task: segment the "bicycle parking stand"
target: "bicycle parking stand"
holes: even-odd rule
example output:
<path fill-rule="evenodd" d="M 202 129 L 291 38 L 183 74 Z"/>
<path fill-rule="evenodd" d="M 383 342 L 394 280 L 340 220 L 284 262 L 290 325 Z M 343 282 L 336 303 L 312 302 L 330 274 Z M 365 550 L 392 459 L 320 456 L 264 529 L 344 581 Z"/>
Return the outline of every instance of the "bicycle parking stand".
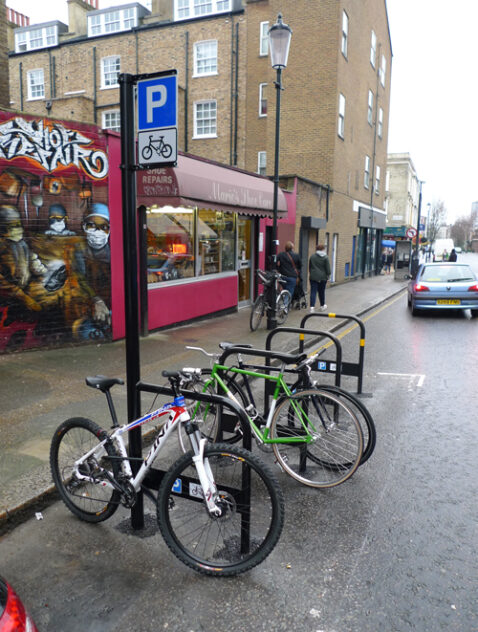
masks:
<path fill-rule="evenodd" d="M 239 405 L 223 396 L 180 389 L 180 393 L 187 399 L 216 404 L 221 407 L 226 407 L 232 410 L 234 414 L 242 420 L 243 434 L 243 447 L 250 451 L 252 446 L 252 437 L 246 413 Z M 243 509 L 240 510 L 241 516 L 241 547 L 246 550 L 250 543 L 250 500 L 249 496 L 250 482 L 250 472 L 243 472 L 242 489 L 227 488 L 227 491 L 234 495 Z M 155 503 L 156 498 L 151 490 L 157 491 L 166 472 L 156 468 L 151 467 L 142 484 L 143 492 Z M 146 392 L 167 395 L 174 398 L 175 394 L 170 386 L 163 386 L 139 381 L 136 385 L 137 392 Z M 190 490 L 190 484 L 199 484 L 198 479 L 183 479 L 182 492 L 173 492 L 173 494 L 199 503 L 203 500 L 184 492 Z"/>
<path fill-rule="evenodd" d="M 301 328 L 306 331 L 304 326 L 309 319 L 314 318 L 331 318 L 345 320 L 351 320 L 357 323 L 360 329 L 359 352 L 359 359 L 357 363 L 345 362 L 341 362 L 341 374 L 357 378 L 357 390 L 356 394 L 364 397 L 370 395 L 362 392 L 363 382 L 364 357 L 365 343 L 365 327 L 363 321 L 354 315 L 346 314 L 327 313 L 310 313 L 303 317 L 300 324 Z M 341 328 L 346 325 L 340 324 L 332 329 L 335 330 Z"/>

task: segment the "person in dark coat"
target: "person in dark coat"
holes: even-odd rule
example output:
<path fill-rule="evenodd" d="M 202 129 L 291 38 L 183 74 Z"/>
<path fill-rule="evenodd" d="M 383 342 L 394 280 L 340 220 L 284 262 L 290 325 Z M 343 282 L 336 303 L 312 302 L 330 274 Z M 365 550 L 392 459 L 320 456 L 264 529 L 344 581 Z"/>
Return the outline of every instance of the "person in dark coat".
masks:
<path fill-rule="evenodd" d="M 294 245 L 290 240 L 285 245 L 285 251 L 279 253 L 277 260 L 277 268 L 281 275 L 285 277 L 287 281 L 284 288 L 290 292 L 291 297 L 293 297 L 296 286 L 300 280 L 301 262 L 299 255 L 293 251 Z"/>
<path fill-rule="evenodd" d="M 311 289 L 310 302 L 310 311 L 314 313 L 317 293 L 319 294 L 320 311 L 324 311 L 328 307 L 325 303 L 325 290 L 328 279 L 330 278 L 331 272 L 330 262 L 325 250 L 325 246 L 323 244 L 319 244 L 315 253 L 309 258 L 309 272 Z"/>
<path fill-rule="evenodd" d="M 457 254 L 455 250 L 456 249 L 452 249 L 452 250 L 448 258 L 448 261 L 451 262 L 456 262 L 457 260 Z"/>

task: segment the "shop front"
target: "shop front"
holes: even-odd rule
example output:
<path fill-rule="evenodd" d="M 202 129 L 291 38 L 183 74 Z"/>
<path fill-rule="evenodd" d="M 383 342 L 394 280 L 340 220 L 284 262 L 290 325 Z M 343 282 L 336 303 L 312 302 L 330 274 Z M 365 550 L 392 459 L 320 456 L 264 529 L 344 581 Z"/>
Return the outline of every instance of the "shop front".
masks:
<path fill-rule="evenodd" d="M 379 273 L 380 269 L 380 264 L 381 242 L 386 223 L 386 212 L 369 207 L 359 206 L 358 211 L 359 243 L 357 265 L 357 273 L 363 276 L 367 274 Z"/>
<path fill-rule="evenodd" d="M 252 299 L 254 272 L 258 255 L 256 246 L 260 218 L 271 218 L 273 210 L 273 183 L 266 178 L 196 157 L 180 154 L 176 168 L 164 168 L 139 172 L 137 176 L 137 203 L 144 213 L 143 238 L 147 251 L 146 258 L 148 326 L 150 330 L 193 319 L 212 313 L 230 310 L 249 303 Z M 283 218 L 287 211 L 286 196 L 279 189 L 278 216 Z"/>

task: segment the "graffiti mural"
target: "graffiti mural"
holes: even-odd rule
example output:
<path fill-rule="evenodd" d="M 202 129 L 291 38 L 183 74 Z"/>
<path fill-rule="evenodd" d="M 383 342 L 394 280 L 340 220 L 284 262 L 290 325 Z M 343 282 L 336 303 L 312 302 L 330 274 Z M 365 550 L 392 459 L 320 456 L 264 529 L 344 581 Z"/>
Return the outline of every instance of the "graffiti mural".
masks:
<path fill-rule="evenodd" d="M 111 339 L 111 323 L 110 225 L 107 182 L 108 166 L 106 139 L 96 127 L 16 115 L 0 111 L 0 352 L 74 342 Z"/>

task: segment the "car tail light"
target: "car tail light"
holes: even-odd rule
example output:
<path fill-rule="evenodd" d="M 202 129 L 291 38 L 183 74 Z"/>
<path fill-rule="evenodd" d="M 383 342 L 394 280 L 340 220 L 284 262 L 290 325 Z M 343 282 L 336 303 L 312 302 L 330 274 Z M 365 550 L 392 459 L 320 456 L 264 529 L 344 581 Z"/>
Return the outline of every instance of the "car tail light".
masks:
<path fill-rule="evenodd" d="M 414 291 L 416 292 L 429 291 L 429 287 L 421 283 L 416 283 L 414 287 Z"/>
<path fill-rule="evenodd" d="M 473 285 L 468 288 L 468 291 L 471 291 L 478 292 L 478 283 L 477 283 Z"/>
<path fill-rule="evenodd" d="M 3 615 L 0 618 L 0 628 L 1 632 L 38 632 L 35 625 L 28 615 L 21 601 L 15 592 L 11 587 L 8 587 L 8 596 L 7 601 Z"/>

